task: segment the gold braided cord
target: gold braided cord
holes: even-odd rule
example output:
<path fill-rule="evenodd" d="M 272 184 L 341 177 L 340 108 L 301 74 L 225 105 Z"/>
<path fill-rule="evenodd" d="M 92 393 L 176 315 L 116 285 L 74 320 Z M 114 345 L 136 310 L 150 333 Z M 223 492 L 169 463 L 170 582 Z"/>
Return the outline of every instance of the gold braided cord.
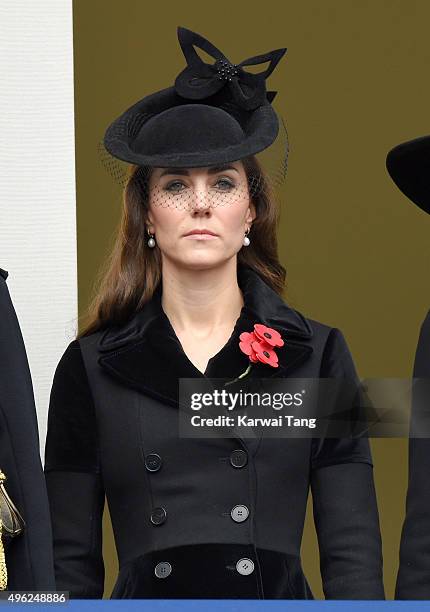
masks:
<path fill-rule="evenodd" d="M 2 520 L 0 515 L 0 590 L 6 590 L 7 586 L 7 578 L 8 580 L 6 563 L 5 554 L 2 538 L 2 529 L 3 525 Z"/>
<path fill-rule="evenodd" d="M 7 586 L 7 581 L 8 577 L 7 572 L 6 562 L 4 546 L 2 538 L 3 525 L 1 513 L 0 511 L 0 590 L 6 590 Z M 0 485 L 2 485 L 6 478 L 5 474 L 4 474 L 0 468 Z"/>

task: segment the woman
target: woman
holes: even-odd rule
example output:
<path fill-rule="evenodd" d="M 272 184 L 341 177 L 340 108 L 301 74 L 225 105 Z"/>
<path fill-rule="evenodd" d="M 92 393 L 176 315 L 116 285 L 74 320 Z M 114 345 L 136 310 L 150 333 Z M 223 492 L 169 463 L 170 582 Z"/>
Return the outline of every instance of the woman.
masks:
<path fill-rule="evenodd" d="M 0 550 L 0 590 L 51 590 L 55 588 L 52 548 L 52 537 L 46 488 L 39 451 L 38 429 L 32 384 L 25 348 L 19 324 L 6 282 L 8 272 L 0 268 L 0 531 L 1 535 Z"/>
<path fill-rule="evenodd" d="M 275 94 L 265 91 L 265 80 L 286 50 L 282 49 L 232 65 L 216 47 L 196 34 L 179 27 L 179 41 L 189 64 L 171 88 L 153 94 L 134 105 L 109 127 L 104 141 L 109 153 L 132 164 L 125 192 L 122 224 L 105 279 L 94 305 L 94 316 L 79 338 L 70 344 L 57 367 L 51 395 L 45 468 L 53 523 L 57 588 L 70 590 L 73 597 L 102 597 L 104 569 L 101 551 L 102 515 L 106 493 L 121 567 L 112 598 L 313 598 L 300 564 L 300 546 L 308 492 L 312 488 L 326 598 L 383 598 L 381 545 L 369 447 L 367 439 L 265 439 L 260 435 L 245 439 L 235 430 L 218 439 L 186 438 L 178 435 L 179 379 L 238 379 L 245 371 L 250 381 L 268 377 L 355 377 L 354 366 L 341 332 L 309 320 L 288 307 L 280 297 L 286 274 L 278 260 L 276 242 L 276 209 L 255 154 L 269 146 L 276 138 L 279 124 L 270 103 Z M 241 66 L 270 61 L 266 72 L 251 76 Z M 199 46 L 216 58 L 214 66 L 203 63 L 193 47 Z M 265 338 L 249 342 L 259 332 Z"/>
<path fill-rule="evenodd" d="M 414 379 L 409 446 L 409 476 L 406 505 L 406 514 L 403 526 L 400 546 L 399 565 L 395 594 L 395 599 L 422 600 L 430 600 L 430 485 L 428 477 L 430 466 L 430 429 L 429 425 L 430 387 L 430 312 L 428 312 L 421 326 L 414 364 L 413 375 Z M 386 162 L 389 174 L 397 186 L 409 199 L 426 213 L 430 213 L 430 180 L 429 176 L 430 136 L 427 135 L 399 144 L 388 153 Z"/>

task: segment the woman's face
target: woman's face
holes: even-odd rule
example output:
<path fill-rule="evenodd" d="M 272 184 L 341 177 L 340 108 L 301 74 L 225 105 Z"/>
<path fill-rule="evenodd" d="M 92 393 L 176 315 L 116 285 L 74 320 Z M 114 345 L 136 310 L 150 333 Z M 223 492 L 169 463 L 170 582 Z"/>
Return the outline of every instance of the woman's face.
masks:
<path fill-rule="evenodd" d="M 153 168 L 149 184 L 149 199 L 148 228 L 155 236 L 156 243 L 163 256 L 180 265 L 197 269 L 215 266 L 235 256 L 242 247 L 245 233 L 255 216 L 255 208 L 250 198 L 246 174 L 242 162 L 238 161 L 220 166 L 182 169 L 168 168 Z M 205 230 L 210 233 L 189 234 L 197 230 Z"/>

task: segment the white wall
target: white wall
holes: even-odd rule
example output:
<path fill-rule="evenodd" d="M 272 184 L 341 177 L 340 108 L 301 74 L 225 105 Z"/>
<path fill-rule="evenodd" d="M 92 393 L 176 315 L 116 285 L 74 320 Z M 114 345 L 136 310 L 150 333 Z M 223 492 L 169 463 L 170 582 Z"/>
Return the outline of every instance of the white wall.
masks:
<path fill-rule="evenodd" d="M 31 370 L 38 414 L 41 451 L 43 458 L 50 387 L 57 362 L 75 330 L 77 318 L 76 216 L 75 189 L 73 79 L 72 0 L 0 0 L 0 266 L 10 272 L 7 282 L 23 333 Z"/>

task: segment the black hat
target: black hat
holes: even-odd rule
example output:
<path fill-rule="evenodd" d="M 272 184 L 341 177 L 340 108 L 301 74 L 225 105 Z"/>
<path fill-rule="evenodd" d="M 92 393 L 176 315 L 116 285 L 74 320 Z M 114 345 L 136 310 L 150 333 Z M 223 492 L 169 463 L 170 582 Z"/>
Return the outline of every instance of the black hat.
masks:
<path fill-rule="evenodd" d="M 141 166 L 174 167 L 199 167 L 236 161 L 264 150 L 276 140 L 279 128 L 278 117 L 271 104 L 277 92 L 267 92 L 265 80 L 272 72 L 285 52 L 284 48 L 246 59 L 239 64 L 232 64 L 221 51 L 200 35 L 185 28 L 178 27 L 178 38 L 188 65 L 177 77 L 173 86 L 144 97 L 127 110 L 108 127 L 104 139 L 104 146 L 111 155 L 118 159 Z M 256 74 L 245 71 L 243 66 L 260 64 L 270 62 L 266 70 Z M 194 48 L 198 47 L 216 59 L 213 64 L 204 63 Z"/>
<path fill-rule="evenodd" d="M 389 152 L 387 157 L 386 164 L 389 174 L 398 187 L 405 195 L 425 212 L 430 213 L 430 136 L 424 136 L 398 145 Z"/>

